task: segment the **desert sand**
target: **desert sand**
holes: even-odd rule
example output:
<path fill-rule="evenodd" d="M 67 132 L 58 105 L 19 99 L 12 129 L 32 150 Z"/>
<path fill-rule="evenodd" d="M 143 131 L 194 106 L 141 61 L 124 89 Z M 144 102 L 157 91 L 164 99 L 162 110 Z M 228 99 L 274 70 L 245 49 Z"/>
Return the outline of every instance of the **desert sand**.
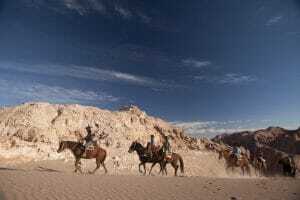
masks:
<path fill-rule="evenodd" d="M 20 200 L 51 199 L 57 199 L 61 200 L 68 199 L 118 199 L 122 200 L 139 199 L 159 199 L 163 200 L 172 199 L 244 199 L 297 200 L 300 198 L 300 179 L 296 179 L 280 177 L 272 178 L 245 177 L 235 178 L 223 178 L 195 176 L 188 176 L 174 177 L 170 175 L 163 177 L 154 172 L 154 176 L 144 176 L 139 174 L 138 171 L 120 174 L 110 168 L 108 174 L 104 174 L 104 170 L 100 168 L 94 176 L 87 173 L 83 174 L 77 174 L 73 173 L 73 163 L 61 161 L 44 161 L 42 162 L 33 162 L 12 167 L 0 167 L 0 199 L 10 200 L 13 199 Z M 87 171 L 91 166 L 82 167 Z M 169 167 L 168 171 L 172 172 Z"/>

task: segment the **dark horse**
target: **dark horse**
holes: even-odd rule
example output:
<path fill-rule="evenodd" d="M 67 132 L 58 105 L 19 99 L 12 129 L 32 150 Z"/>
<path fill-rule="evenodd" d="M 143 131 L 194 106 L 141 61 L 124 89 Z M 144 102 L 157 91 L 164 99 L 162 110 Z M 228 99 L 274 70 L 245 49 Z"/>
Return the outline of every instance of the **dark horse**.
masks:
<path fill-rule="evenodd" d="M 165 158 L 163 162 L 163 169 L 166 174 L 167 174 L 166 166 L 169 162 L 171 164 L 174 169 L 175 170 L 174 175 L 177 176 L 177 173 L 179 166 L 180 163 L 180 169 L 181 173 L 184 173 L 184 163 L 182 158 L 179 154 L 175 153 L 172 153 L 170 158 L 166 157 Z M 179 165 L 178 163 L 179 161 Z"/>
<path fill-rule="evenodd" d="M 161 148 L 154 152 L 152 157 L 148 156 L 147 148 L 143 147 L 143 145 L 136 141 L 134 141 L 129 148 L 128 152 L 131 153 L 135 151 L 136 151 L 139 157 L 140 162 L 139 167 L 139 172 L 142 173 L 141 168 L 140 170 L 141 165 L 143 165 L 144 171 L 144 176 L 146 173 L 146 163 L 152 163 L 151 170 L 150 168 L 149 174 L 150 176 L 153 167 L 158 163 L 159 163 L 161 168 L 160 171 L 161 173 L 163 168 L 164 153 L 162 148 Z"/>
<path fill-rule="evenodd" d="M 265 160 L 257 156 L 256 155 L 253 159 L 253 163 L 252 161 L 255 170 L 255 174 L 257 175 L 257 171 L 258 171 L 258 175 L 260 176 L 264 174 L 266 174 L 267 170 L 267 165 Z"/>
<path fill-rule="evenodd" d="M 165 152 L 163 148 L 158 149 L 157 151 L 153 153 L 153 157 L 151 159 L 147 154 L 147 148 L 143 147 L 142 144 L 141 144 L 136 141 L 134 141 L 131 145 L 128 152 L 131 153 L 134 151 L 136 151 L 138 155 L 141 162 L 140 162 L 139 166 L 139 170 L 142 174 L 140 167 L 142 164 L 144 168 L 144 174 L 146 174 L 146 170 L 145 165 L 147 163 L 152 163 L 152 165 L 150 169 L 149 174 L 150 176 L 153 167 L 158 163 L 160 164 L 160 173 L 164 174 L 165 173 L 167 175 L 166 165 L 169 163 L 172 165 L 175 170 L 175 176 L 177 176 L 177 172 L 179 167 L 178 162 L 179 160 L 181 172 L 184 173 L 184 165 L 183 160 L 179 154 L 173 153 L 172 154 L 170 158 L 167 158 Z"/>
<path fill-rule="evenodd" d="M 94 150 L 87 150 L 85 153 L 84 148 L 84 147 L 81 142 L 67 141 L 61 141 L 59 145 L 59 149 L 56 151 L 59 153 L 67 149 L 71 150 L 75 158 L 75 171 L 73 172 L 77 172 L 77 169 L 81 174 L 82 172 L 80 165 L 80 160 L 81 158 L 86 159 L 96 159 L 96 168 L 91 172 L 89 173 L 95 173 L 98 168 L 102 165 L 105 171 L 106 174 L 108 172 L 104 163 L 107 154 L 105 150 L 96 145 L 95 146 L 93 149 Z"/>
<path fill-rule="evenodd" d="M 295 177 L 296 175 L 296 167 L 295 162 L 292 156 L 286 156 L 282 158 L 278 161 L 279 166 L 280 165 L 282 165 L 283 174 L 287 176 Z"/>

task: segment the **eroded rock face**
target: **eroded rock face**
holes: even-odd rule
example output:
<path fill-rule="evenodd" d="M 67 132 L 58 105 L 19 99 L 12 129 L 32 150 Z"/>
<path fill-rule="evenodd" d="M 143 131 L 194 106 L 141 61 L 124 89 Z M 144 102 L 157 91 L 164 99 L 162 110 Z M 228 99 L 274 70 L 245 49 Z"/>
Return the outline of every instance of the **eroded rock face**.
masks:
<path fill-rule="evenodd" d="M 44 103 L 27 103 L 14 107 L 5 107 L 0 110 L 0 157 L 22 156 L 35 159 L 36 160 L 61 158 L 66 155 L 60 155 L 56 153 L 57 146 L 60 140 L 72 140 L 77 141 L 86 135 L 85 127 L 90 125 L 98 138 L 98 142 L 106 147 L 121 149 L 125 152 L 132 141 L 138 140 L 144 144 L 149 140 L 151 134 L 155 135 L 157 141 L 162 143 L 165 135 L 171 135 L 175 149 L 201 149 L 202 143 L 185 135 L 181 129 L 166 122 L 161 119 L 149 116 L 146 113 L 135 106 L 124 107 L 118 111 L 112 111 L 100 109 L 95 107 L 83 106 L 74 104 L 72 105 L 64 105 Z M 32 147 L 32 151 L 28 150 Z"/>
<path fill-rule="evenodd" d="M 247 131 L 238 133 L 230 134 L 219 135 L 212 139 L 213 141 L 218 142 L 222 142 L 231 146 L 236 143 L 238 143 L 243 146 L 250 150 L 252 156 L 259 152 L 263 152 L 264 156 L 266 159 L 269 172 L 274 173 L 279 172 L 283 169 L 278 165 L 278 161 L 284 157 L 293 156 L 296 161 L 297 168 L 300 169 L 300 165 L 297 161 L 300 154 L 300 128 L 296 130 L 288 130 L 278 127 L 270 127 L 266 129 L 259 130 L 252 132 Z"/>

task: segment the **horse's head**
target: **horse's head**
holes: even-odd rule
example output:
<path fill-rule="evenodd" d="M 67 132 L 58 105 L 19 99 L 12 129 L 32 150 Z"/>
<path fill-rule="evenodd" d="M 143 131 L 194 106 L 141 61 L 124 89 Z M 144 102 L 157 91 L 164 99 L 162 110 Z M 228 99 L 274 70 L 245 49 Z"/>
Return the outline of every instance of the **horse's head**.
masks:
<path fill-rule="evenodd" d="M 131 146 L 129 148 L 128 153 L 131 153 L 135 151 L 136 149 L 137 151 L 137 147 L 140 145 L 137 141 L 133 141 L 135 142 L 132 142 Z"/>
<path fill-rule="evenodd" d="M 59 144 L 59 149 L 58 147 L 57 153 L 59 153 L 63 151 L 64 149 L 65 151 L 66 146 L 67 146 L 65 141 L 61 141 Z"/>

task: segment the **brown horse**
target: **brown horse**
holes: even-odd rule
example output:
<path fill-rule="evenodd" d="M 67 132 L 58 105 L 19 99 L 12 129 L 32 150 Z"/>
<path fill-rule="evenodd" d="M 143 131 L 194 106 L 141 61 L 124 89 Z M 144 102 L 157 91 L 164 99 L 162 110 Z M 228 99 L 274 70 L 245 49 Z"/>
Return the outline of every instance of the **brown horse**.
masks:
<path fill-rule="evenodd" d="M 231 167 L 233 172 L 233 168 L 236 167 L 240 167 L 242 170 L 244 176 L 245 168 L 247 172 L 250 176 L 250 169 L 248 157 L 242 154 L 240 159 L 238 159 L 232 155 L 231 151 L 228 149 L 221 149 L 223 150 L 219 150 L 219 158 L 220 160 L 223 156 L 225 158 L 227 166 L 227 168 Z"/>
<path fill-rule="evenodd" d="M 96 167 L 91 173 L 90 171 L 91 174 L 95 173 L 98 168 L 102 165 L 105 171 L 106 174 L 108 172 L 104 163 L 107 154 L 105 150 L 96 145 L 95 145 L 93 149 L 91 150 L 84 151 L 84 147 L 81 142 L 67 141 L 61 141 L 59 145 L 59 149 L 56 151 L 59 153 L 67 149 L 71 150 L 75 158 L 75 174 L 78 170 L 81 174 L 82 172 L 80 164 L 80 160 L 81 158 L 86 159 L 96 159 Z"/>
<path fill-rule="evenodd" d="M 255 170 L 255 174 L 257 175 L 257 171 L 258 171 L 258 175 L 260 176 L 266 173 L 267 172 L 267 168 L 266 161 L 256 156 L 253 159 L 253 165 Z"/>
<path fill-rule="evenodd" d="M 169 162 L 174 169 L 174 175 L 177 176 L 177 172 L 180 165 L 181 174 L 182 173 L 184 173 L 184 163 L 182 158 L 179 154 L 175 153 L 172 153 L 170 158 L 169 158 L 165 156 L 165 158 L 163 162 L 163 172 L 165 172 L 167 176 L 167 173 L 166 166 Z M 179 165 L 178 163 L 179 161 Z"/>

